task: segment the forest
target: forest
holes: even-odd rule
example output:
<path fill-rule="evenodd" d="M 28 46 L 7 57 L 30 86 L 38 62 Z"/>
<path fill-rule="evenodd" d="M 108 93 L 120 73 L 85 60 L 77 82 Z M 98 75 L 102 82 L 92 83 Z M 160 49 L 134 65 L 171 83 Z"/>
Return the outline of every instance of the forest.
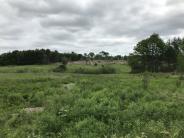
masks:
<path fill-rule="evenodd" d="M 92 60 L 120 60 L 124 59 L 127 60 L 127 56 L 123 56 L 119 55 L 115 56 L 110 56 L 110 54 L 108 52 L 102 51 L 97 54 L 93 53 L 93 52 L 81 54 L 78 54 L 74 52 L 68 53 L 60 53 L 57 51 L 52 51 L 48 49 L 37 49 L 35 50 L 18 51 L 18 50 L 12 52 L 4 53 L 0 55 L 0 64 L 1 66 L 10 65 L 29 65 L 48 64 L 60 62 L 64 59 L 67 59 L 67 61 L 79 61 L 83 60 L 87 61 Z"/>

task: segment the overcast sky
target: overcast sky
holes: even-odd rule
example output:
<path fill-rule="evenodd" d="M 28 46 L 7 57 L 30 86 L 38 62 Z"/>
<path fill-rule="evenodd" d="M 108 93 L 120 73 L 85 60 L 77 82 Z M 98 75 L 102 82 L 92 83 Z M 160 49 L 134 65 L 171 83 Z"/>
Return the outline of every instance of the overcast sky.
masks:
<path fill-rule="evenodd" d="M 159 33 L 163 39 L 176 36 L 184 36 L 184 0 L 0 0 L 0 53 L 15 50 L 20 50 L 42 48 L 48 48 L 53 50 L 57 50 L 61 52 L 69 52 L 73 51 L 78 53 L 93 52 L 97 53 L 103 50 L 111 53 L 112 54 L 127 54 L 131 52 L 138 41 L 154 33 Z"/>

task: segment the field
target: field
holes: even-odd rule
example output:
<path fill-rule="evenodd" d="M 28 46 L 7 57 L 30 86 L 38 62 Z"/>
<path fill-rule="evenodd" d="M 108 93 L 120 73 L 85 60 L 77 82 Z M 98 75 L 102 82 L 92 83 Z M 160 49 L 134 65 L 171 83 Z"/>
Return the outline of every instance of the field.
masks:
<path fill-rule="evenodd" d="M 66 73 L 58 73 L 51 71 L 59 65 L 57 63 L 52 65 L 45 65 L 0 67 L 0 138 L 47 138 L 45 137 L 62 138 L 137 138 L 184 138 L 184 84 L 177 85 L 178 79 L 178 75 L 166 73 L 149 74 L 149 79 L 148 88 L 144 90 L 143 83 L 143 74 L 130 74 L 130 69 L 128 65 L 116 64 L 108 65 L 113 67 L 117 70 L 116 74 L 86 74 L 74 73 L 76 68 L 98 68 L 91 65 L 85 65 L 69 64 Z"/>

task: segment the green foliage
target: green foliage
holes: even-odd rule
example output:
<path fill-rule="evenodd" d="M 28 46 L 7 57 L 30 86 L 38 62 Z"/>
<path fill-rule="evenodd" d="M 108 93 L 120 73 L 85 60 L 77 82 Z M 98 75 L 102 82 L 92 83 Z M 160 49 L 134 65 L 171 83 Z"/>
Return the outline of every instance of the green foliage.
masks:
<path fill-rule="evenodd" d="M 162 55 L 163 53 L 163 52 L 165 45 L 164 41 L 160 38 L 158 34 L 154 34 L 152 35 L 148 38 L 139 42 L 135 48 L 136 49 L 134 49 L 137 54 L 140 55 L 155 57 L 158 57 Z"/>
<path fill-rule="evenodd" d="M 170 40 L 166 43 L 160 38 L 158 34 L 154 34 L 150 36 L 150 37 L 139 42 L 138 43 L 134 49 L 134 53 L 132 54 L 130 54 L 128 62 L 132 69 L 132 73 L 133 71 L 134 73 L 147 71 L 154 72 L 171 72 L 176 70 L 177 61 L 177 56 L 179 56 L 178 58 L 181 58 L 180 53 L 184 53 L 183 52 L 184 39 L 173 39 L 171 42 Z"/>

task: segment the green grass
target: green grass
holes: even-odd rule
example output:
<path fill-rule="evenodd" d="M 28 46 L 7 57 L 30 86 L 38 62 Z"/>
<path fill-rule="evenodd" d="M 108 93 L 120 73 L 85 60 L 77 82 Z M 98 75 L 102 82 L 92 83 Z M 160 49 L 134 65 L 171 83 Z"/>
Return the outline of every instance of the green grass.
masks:
<path fill-rule="evenodd" d="M 178 76 L 167 73 L 150 74 L 150 83 L 147 90 L 143 89 L 142 78 L 143 80 L 142 74 L 130 74 L 130 68 L 126 65 L 118 65 L 114 64 L 110 65 L 117 70 L 117 74 L 75 74 L 74 71 L 80 67 L 90 69 L 99 68 L 88 65 L 68 65 L 68 70 L 64 73 L 55 73 L 51 71 L 59 65 L 54 63 L 54 65 L 34 66 L 18 66 L 0 67 L 0 138 L 9 138 L 44 137 L 79 138 L 133 138 L 138 137 L 142 138 L 146 137 L 151 138 L 184 138 L 184 83 L 180 87 L 176 87 Z M 28 113 L 24 112 L 24 108 L 34 108 L 37 107 L 43 107 L 45 111 L 36 113 L 37 112 Z"/>

